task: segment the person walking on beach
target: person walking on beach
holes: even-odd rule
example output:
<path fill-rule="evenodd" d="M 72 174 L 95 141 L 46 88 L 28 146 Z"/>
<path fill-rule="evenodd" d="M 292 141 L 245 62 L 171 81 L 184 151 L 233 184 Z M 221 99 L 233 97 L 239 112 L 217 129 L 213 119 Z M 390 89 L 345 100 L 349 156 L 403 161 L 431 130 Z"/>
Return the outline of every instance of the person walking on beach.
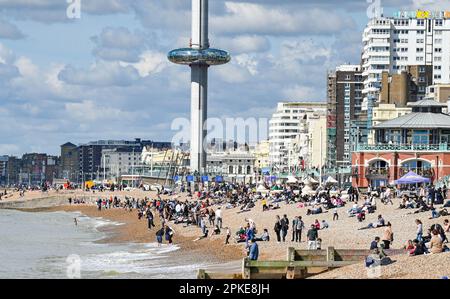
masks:
<path fill-rule="evenodd" d="M 301 216 L 298 216 L 298 220 L 296 230 L 295 238 L 295 242 L 301 242 L 301 239 L 302 231 L 304 228 L 304 223 Z"/>
<path fill-rule="evenodd" d="M 229 228 L 227 226 L 226 237 L 225 243 L 226 245 L 229 244 L 229 240 L 231 236 L 231 232 Z"/>
<path fill-rule="evenodd" d="M 165 230 L 165 236 L 166 242 L 167 240 L 169 244 L 172 244 L 173 242 L 172 237 L 173 239 L 174 231 L 171 227 L 170 227 L 166 225 Z"/>
<path fill-rule="evenodd" d="M 146 214 L 148 222 L 148 228 L 150 231 L 152 227 L 156 227 L 155 226 L 153 219 L 153 215 L 150 209 L 148 207 Z"/>
<path fill-rule="evenodd" d="M 318 232 L 316 227 L 313 223 L 307 233 L 308 243 L 308 249 L 311 250 L 316 249 L 316 242 L 318 238 Z"/>
<path fill-rule="evenodd" d="M 285 242 L 286 240 L 285 241 L 288 232 L 289 226 L 289 221 L 286 214 L 285 214 L 281 220 L 281 225 L 282 237 L 282 241 Z"/>
<path fill-rule="evenodd" d="M 215 213 L 216 221 L 216 225 L 219 226 L 220 229 L 222 229 L 222 212 L 221 207 L 218 207 L 217 211 Z"/>
<path fill-rule="evenodd" d="M 253 238 L 251 241 L 252 244 L 251 245 L 249 249 L 249 259 L 252 260 L 258 260 L 259 254 L 259 250 L 258 245 L 255 239 Z"/>
<path fill-rule="evenodd" d="M 160 227 L 162 228 L 160 229 L 156 232 L 156 236 L 158 244 L 158 247 L 160 247 L 162 243 L 163 239 L 164 231 L 164 227 Z"/>
<path fill-rule="evenodd" d="M 291 242 L 294 242 L 296 235 L 298 220 L 298 216 L 296 216 L 292 221 L 292 237 Z"/>
<path fill-rule="evenodd" d="M 281 229 L 282 227 L 280 218 L 277 214 L 276 219 L 276 221 L 274 226 L 274 230 L 276 234 L 277 238 L 277 242 L 280 243 L 281 239 Z"/>
<path fill-rule="evenodd" d="M 334 208 L 333 211 L 333 221 L 338 220 L 339 220 L 339 216 L 338 213 L 337 208 Z"/>

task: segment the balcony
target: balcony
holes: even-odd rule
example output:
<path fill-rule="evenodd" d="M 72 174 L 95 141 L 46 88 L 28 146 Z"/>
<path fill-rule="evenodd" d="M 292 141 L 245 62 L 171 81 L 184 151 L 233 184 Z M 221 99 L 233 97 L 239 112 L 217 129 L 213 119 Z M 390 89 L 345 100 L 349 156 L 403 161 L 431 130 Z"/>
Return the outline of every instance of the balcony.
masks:
<path fill-rule="evenodd" d="M 356 152 L 396 152 L 400 151 L 407 152 L 409 151 L 414 152 L 435 152 L 448 151 L 448 144 L 444 143 L 440 144 L 379 144 L 375 145 L 363 144 L 358 144 Z"/>
<path fill-rule="evenodd" d="M 365 174 L 367 178 L 375 179 L 376 178 L 381 179 L 385 179 L 389 177 L 389 168 L 385 167 L 372 167 L 374 166 L 366 168 Z"/>
<path fill-rule="evenodd" d="M 406 174 L 410 171 L 412 171 L 417 174 L 424 177 L 431 178 L 434 176 L 434 169 L 430 168 L 413 168 L 401 167 L 399 170 L 399 174 L 400 176 L 404 176 Z"/>

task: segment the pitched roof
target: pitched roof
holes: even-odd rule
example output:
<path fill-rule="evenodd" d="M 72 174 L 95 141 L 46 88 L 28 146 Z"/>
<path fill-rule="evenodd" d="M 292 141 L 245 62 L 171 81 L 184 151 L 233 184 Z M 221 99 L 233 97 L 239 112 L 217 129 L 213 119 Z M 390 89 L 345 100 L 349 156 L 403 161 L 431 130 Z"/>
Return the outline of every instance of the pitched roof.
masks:
<path fill-rule="evenodd" d="M 69 147 L 67 146 L 74 147 L 78 147 L 76 145 L 70 142 L 68 142 L 60 146 L 63 147 Z"/>
<path fill-rule="evenodd" d="M 450 115 L 442 113 L 420 112 L 415 112 L 378 124 L 373 127 L 377 129 L 388 128 L 404 128 L 419 129 L 442 128 L 450 129 Z"/>
<path fill-rule="evenodd" d="M 429 98 L 425 98 L 425 99 L 415 102 L 409 102 L 407 105 L 411 107 L 444 107 L 448 106 L 444 103 L 441 103 L 436 101 L 433 99 Z"/>

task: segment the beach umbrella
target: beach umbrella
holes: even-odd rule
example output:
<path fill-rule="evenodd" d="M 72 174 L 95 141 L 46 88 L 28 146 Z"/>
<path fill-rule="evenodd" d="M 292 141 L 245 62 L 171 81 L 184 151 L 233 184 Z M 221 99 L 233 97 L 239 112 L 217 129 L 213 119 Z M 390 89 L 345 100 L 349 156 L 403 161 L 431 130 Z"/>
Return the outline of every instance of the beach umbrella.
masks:
<path fill-rule="evenodd" d="M 298 183 L 298 180 L 293 176 L 288 176 L 287 179 L 287 183 L 291 183 L 293 184 Z"/>
<path fill-rule="evenodd" d="M 399 179 L 395 181 L 394 180 L 395 184 L 409 184 L 426 183 L 430 182 L 430 179 L 428 178 L 423 177 L 417 174 L 412 171 L 409 171 L 409 172 Z"/>
<path fill-rule="evenodd" d="M 330 176 L 328 176 L 327 180 L 324 182 L 327 184 L 337 184 L 338 182 L 337 180 Z"/>

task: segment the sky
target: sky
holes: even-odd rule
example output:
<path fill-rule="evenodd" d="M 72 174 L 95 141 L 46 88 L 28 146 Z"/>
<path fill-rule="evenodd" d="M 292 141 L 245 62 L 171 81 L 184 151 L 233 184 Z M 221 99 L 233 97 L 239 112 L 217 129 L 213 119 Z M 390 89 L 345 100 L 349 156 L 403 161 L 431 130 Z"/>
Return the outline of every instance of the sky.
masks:
<path fill-rule="evenodd" d="M 188 67 L 172 64 L 166 59 L 169 50 L 188 46 L 190 37 L 191 1 L 187 0 L 0 0 L 0 155 L 19 155 L 32 152 L 58 153 L 60 145 L 68 141 L 78 144 L 100 139 L 130 139 L 139 138 L 170 142 L 176 131 L 170 129 L 174 119 L 190 117 L 190 71 Z M 279 101 L 326 101 L 326 72 L 343 63 L 359 64 L 362 32 L 368 20 L 368 8 L 379 1 L 386 17 L 398 10 L 433 9 L 439 10 L 450 8 L 447 0 L 221 0 L 210 0 L 210 43 L 212 47 L 227 50 L 233 56 L 230 64 L 209 68 L 209 117 L 226 118 L 269 118 Z M 67 7 L 74 1 L 81 2 L 80 18 L 67 18 Z"/>

